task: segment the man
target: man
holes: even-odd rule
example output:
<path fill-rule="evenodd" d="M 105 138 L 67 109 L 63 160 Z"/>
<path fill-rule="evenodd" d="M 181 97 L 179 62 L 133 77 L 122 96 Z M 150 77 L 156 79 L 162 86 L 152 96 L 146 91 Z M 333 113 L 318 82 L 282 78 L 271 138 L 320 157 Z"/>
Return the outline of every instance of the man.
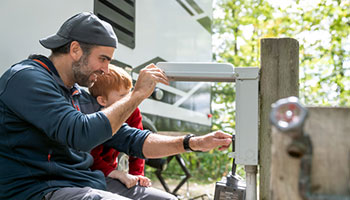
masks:
<path fill-rule="evenodd" d="M 123 98 L 102 111 L 86 115 L 80 112 L 79 102 L 74 101 L 72 94 L 76 84 L 88 87 L 92 85 L 96 78 L 97 74 L 108 73 L 108 65 L 117 46 L 117 39 L 111 25 L 99 19 L 91 13 L 80 13 L 68 19 L 60 28 L 56 34 L 40 40 L 41 45 L 53 51 L 49 58 L 42 56 L 35 56 L 14 65 L 4 73 L 0 81 L 0 199 L 98 199 L 128 199 L 106 191 L 106 185 L 103 173 L 89 170 L 93 160 L 88 151 L 107 140 L 112 138 L 119 150 L 140 158 L 157 158 L 182 153 L 188 150 L 207 151 L 214 148 L 225 149 L 231 144 L 231 136 L 222 132 L 216 132 L 198 137 L 167 137 L 129 127 L 123 123 L 142 101 L 152 93 L 157 83 L 168 84 L 168 79 L 162 71 L 152 64 L 141 70 L 134 90 Z"/>

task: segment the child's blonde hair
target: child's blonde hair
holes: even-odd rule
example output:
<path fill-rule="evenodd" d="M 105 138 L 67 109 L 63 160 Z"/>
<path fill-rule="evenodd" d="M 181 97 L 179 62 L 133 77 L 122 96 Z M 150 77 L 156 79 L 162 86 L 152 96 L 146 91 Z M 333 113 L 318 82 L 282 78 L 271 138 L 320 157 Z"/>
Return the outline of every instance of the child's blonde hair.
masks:
<path fill-rule="evenodd" d="M 105 73 L 97 76 L 97 80 L 95 82 L 92 87 L 89 88 L 89 92 L 93 97 L 104 96 L 106 97 L 110 91 L 115 90 L 119 91 L 123 88 L 126 89 L 130 89 L 132 86 L 132 80 L 129 74 L 123 69 L 114 65 L 110 64 L 109 67 L 109 73 Z"/>

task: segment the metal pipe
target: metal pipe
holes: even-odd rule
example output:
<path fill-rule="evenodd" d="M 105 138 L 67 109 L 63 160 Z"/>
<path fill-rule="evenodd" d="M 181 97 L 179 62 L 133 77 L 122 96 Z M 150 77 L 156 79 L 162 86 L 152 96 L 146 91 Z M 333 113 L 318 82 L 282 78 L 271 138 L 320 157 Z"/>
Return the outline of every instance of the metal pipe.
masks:
<path fill-rule="evenodd" d="M 247 165 L 245 166 L 246 178 L 246 200 L 257 200 L 257 177 L 256 179 L 257 171 L 257 166 L 255 165 Z"/>

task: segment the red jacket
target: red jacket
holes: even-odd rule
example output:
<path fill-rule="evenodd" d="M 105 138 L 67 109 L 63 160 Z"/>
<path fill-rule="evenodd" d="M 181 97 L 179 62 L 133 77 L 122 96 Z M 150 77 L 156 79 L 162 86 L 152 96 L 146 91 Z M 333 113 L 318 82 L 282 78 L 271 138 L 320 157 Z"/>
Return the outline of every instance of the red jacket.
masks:
<path fill-rule="evenodd" d="M 109 148 L 105 147 L 101 144 L 92 150 L 91 153 L 94 159 L 94 162 L 91 168 L 93 170 L 101 170 L 104 174 L 106 177 L 112 171 L 117 168 L 117 158 L 119 154 L 119 152 L 113 148 Z M 144 175 L 144 170 L 145 160 L 131 156 L 129 158 L 129 174 L 136 175 Z M 127 120 L 126 122 L 130 127 L 134 127 L 142 130 L 143 129 L 142 122 L 142 117 L 139 108 L 137 108 L 131 115 Z"/>

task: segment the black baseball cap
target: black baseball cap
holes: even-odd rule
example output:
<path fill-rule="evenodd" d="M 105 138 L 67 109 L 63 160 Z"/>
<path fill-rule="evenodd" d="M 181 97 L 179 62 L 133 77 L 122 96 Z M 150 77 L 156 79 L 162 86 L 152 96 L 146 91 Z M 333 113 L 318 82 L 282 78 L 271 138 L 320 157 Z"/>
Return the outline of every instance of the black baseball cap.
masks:
<path fill-rule="evenodd" d="M 108 23 L 100 19 L 92 13 L 88 12 L 83 12 L 78 14 L 77 14 L 65 21 L 56 34 L 47 37 L 39 40 L 40 44 L 46 48 L 50 49 L 54 49 L 64 45 L 72 41 L 82 42 L 95 45 L 108 46 L 112 47 L 117 48 L 118 41 L 117 37 L 114 32 L 112 26 Z"/>

